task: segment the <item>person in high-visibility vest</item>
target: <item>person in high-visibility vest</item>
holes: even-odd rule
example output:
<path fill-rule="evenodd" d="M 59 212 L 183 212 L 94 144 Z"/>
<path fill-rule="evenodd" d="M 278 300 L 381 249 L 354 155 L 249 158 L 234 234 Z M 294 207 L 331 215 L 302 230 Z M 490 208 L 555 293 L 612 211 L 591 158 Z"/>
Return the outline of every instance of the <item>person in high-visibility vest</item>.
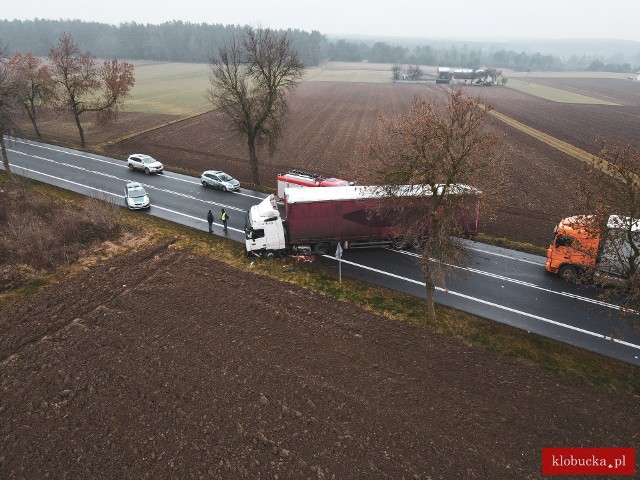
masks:
<path fill-rule="evenodd" d="M 226 232 L 227 232 L 227 223 L 229 219 L 229 215 L 226 213 L 224 207 L 221 211 L 221 220 L 223 224 L 223 231 Z"/>

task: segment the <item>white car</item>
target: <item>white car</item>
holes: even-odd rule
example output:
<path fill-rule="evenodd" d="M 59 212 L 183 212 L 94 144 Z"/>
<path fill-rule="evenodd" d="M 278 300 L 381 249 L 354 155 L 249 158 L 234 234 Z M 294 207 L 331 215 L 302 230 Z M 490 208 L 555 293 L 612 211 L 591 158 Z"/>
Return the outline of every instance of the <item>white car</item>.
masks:
<path fill-rule="evenodd" d="M 163 164 L 152 157 L 148 155 L 142 154 L 133 154 L 128 157 L 128 165 L 129 169 L 134 170 L 139 170 L 143 171 L 147 174 L 154 173 L 163 173 Z"/>
<path fill-rule="evenodd" d="M 201 179 L 202 185 L 206 187 L 208 186 L 219 189 L 223 191 L 240 191 L 240 182 L 224 172 L 213 170 L 202 172 Z"/>
<path fill-rule="evenodd" d="M 145 209 L 150 209 L 150 200 L 144 188 L 140 183 L 136 182 L 128 182 L 125 187 L 125 201 L 127 206 L 130 210 Z"/>

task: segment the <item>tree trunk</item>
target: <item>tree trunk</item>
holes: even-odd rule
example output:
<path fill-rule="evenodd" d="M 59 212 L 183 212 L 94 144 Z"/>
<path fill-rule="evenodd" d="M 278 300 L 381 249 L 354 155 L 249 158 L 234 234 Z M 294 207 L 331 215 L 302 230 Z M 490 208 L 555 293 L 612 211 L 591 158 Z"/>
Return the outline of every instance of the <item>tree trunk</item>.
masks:
<path fill-rule="evenodd" d="M 0 147 L 2 159 L 4 170 L 8 177 L 10 181 L 15 182 L 16 180 L 11 170 L 9 165 L 7 153 L 5 145 L 4 136 L 0 134 Z"/>
<path fill-rule="evenodd" d="M 430 262 L 427 256 L 423 256 L 422 269 L 425 280 L 426 298 L 426 302 L 427 318 L 429 322 L 435 322 L 436 318 L 434 303 L 435 284 L 432 278 L 431 271 Z"/>
<path fill-rule="evenodd" d="M 35 107 L 31 101 L 31 105 L 26 107 L 28 114 L 33 126 L 35 133 L 38 138 L 41 138 L 41 135 L 37 125 L 36 118 L 36 112 Z"/>
<path fill-rule="evenodd" d="M 74 111 L 74 116 L 75 120 L 79 133 L 80 137 L 81 147 L 85 148 L 85 139 L 83 129 L 80 121 L 79 114 Z"/>
<path fill-rule="evenodd" d="M 248 135 L 248 142 L 250 161 L 251 170 L 254 184 L 260 185 L 259 172 L 258 160 L 256 150 L 256 135 Z"/>

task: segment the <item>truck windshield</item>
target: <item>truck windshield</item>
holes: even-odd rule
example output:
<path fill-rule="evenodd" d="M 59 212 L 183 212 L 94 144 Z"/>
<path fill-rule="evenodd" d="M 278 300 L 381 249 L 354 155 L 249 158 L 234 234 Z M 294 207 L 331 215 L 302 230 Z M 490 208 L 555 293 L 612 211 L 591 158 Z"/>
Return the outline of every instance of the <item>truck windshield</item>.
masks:
<path fill-rule="evenodd" d="M 555 243 L 556 247 L 564 247 L 564 246 L 568 247 L 572 245 L 573 241 L 572 237 L 571 237 L 567 235 L 558 235 Z"/>
<path fill-rule="evenodd" d="M 245 235 L 246 239 L 251 239 L 252 227 L 251 209 L 246 213 L 245 218 Z"/>

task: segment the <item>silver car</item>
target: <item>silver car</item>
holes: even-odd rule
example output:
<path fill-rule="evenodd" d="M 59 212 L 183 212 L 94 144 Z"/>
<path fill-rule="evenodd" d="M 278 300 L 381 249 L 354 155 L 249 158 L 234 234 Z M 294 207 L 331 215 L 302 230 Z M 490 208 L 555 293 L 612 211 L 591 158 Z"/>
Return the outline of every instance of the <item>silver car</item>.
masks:
<path fill-rule="evenodd" d="M 136 182 L 128 182 L 125 187 L 125 201 L 127 206 L 130 210 L 143 209 L 150 209 L 150 200 L 144 188 L 140 183 Z"/>
<path fill-rule="evenodd" d="M 206 187 L 208 186 L 225 191 L 240 191 L 240 182 L 224 172 L 220 171 L 210 170 L 202 173 L 201 180 L 202 185 Z"/>
<path fill-rule="evenodd" d="M 142 154 L 133 154 L 128 157 L 128 161 L 127 161 L 129 169 L 134 170 L 139 170 L 143 171 L 147 174 L 154 173 L 163 173 L 163 164 L 152 157 L 148 155 Z"/>

